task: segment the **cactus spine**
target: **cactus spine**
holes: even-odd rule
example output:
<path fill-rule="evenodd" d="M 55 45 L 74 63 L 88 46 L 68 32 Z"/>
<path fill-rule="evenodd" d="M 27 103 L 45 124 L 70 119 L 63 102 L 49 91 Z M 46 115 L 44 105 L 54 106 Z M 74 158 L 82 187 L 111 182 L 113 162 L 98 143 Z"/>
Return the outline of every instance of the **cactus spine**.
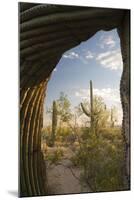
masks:
<path fill-rule="evenodd" d="M 53 105 L 52 118 L 52 129 L 51 142 L 51 146 L 54 146 L 56 134 L 57 122 L 57 110 L 56 101 L 53 101 Z"/>
<path fill-rule="evenodd" d="M 91 120 L 90 123 L 91 128 L 93 128 L 93 123 L 94 119 L 93 112 L 93 87 L 91 79 L 90 82 L 90 111 L 87 111 L 87 110 L 83 104 L 84 103 L 81 103 L 81 107 L 85 115 L 88 115 L 86 116 L 90 117 Z"/>

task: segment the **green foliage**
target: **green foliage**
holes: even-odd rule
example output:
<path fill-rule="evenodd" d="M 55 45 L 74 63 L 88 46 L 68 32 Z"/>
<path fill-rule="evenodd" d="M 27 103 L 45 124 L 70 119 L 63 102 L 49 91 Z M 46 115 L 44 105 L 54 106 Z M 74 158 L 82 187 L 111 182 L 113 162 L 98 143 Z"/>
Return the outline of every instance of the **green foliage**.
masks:
<path fill-rule="evenodd" d="M 63 145 L 66 146 L 67 144 L 71 144 L 75 141 L 76 137 L 77 136 L 73 134 L 71 129 L 69 129 L 71 128 L 67 126 L 65 127 L 61 127 L 57 129 L 57 140 L 65 144 Z"/>
<path fill-rule="evenodd" d="M 64 122 L 68 122 L 71 118 L 72 116 L 70 107 L 71 105 L 70 101 L 68 99 L 67 95 L 66 95 L 62 92 L 61 91 L 59 99 L 57 101 L 57 106 L 58 114 L 60 118 L 61 121 Z"/>
<path fill-rule="evenodd" d="M 81 103 L 81 108 L 84 114 L 90 118 L 90 128 L 92 128 L 92 132 L 94 132 L 97 136 L 100 127 L 106 127 L 108 123 L 109 115 L 110 114 L 108 110 L 107 111 L 106 106 L 102 98 L 98 96 L 93 96 L 93 90 L 92 81 L 90 81 L 90 102 L 87 102 Z"/>
<path fill-rule="evenodd" d="M 53 136 L 49 137 L 46 139 L 46 142 L 49 147 L 53 147 L 54 145 L 54 139 L 51 137 Z"/>
<path fill-rule="evenodd" d="M 83 140 L 81 144 L 81 147 L 74 157 L 72 159 L 73 163 L 78 166 L 81 167 L 82 171 L 82 181 L 86 183 L 94 192 L 97 191 L 105 191 L 122 190 L 123 188 L 123 157 L 124 155 L 122 138 L 120 129 L 112 130 L 114 129 L 105 129 L 105 133 L 101 132 L 101 134 L 98 138 L 95 134 L 90 134 L 90 130 L 88 136 L 88 137 Z M 110 136 L 111 137 L 106 137 L 106 131 L 108 136 L 109 134 Z"/>
<path fill-rule="evenodd" d="M 103 100 L 104 99 L 98 96 L 94 96 L 93 101 L 94 103 L 92 104 L 94 105 L 93 108 L 92 116 L 93 114 L 93 119 L 92 124 L 93 122 L 93 127 L 99 128 L 100 127 L 104 127 L 108 126 L 109 122 L 109 119 L 110 113 L 108 109 L 106 109 L 106 106 Z M 88 107 L 90 107 L 88 102 L 86 101 L 82 104 L 85 106 L 85 110 Z M 90 115 L 89 116 L 90 118 Z"/>
<path fill-rule="evenodd" d="M 93 111 L 94 121 L 94 126 L 98 126 L 99 128 L 102 127 L 106 127 L 108 123 L 109 116 L 109 112 L 106 108 L 106 106 L 103 100 L 103 98 L 96 96 L 94 98 L 94 107 Z"/>
<path fill-rule="evenodd" d="M 90 102 L 84 101 L 80 106 L 76 108 L 78 110 L 74 115 L 74 124 L 73 121 L 73 115 L 71 112 L 71 105 L 66 94 L 61 93 L 59 98 L 53 104 L 53 109 L 50 109 L 52 114 L 53 112 L 52 128 L 48 127 L 44 129 L 42 135 L 45 139 L 48 146 L 53 146 L 53 141 L 55 141 L 56 146 L 60 147 L 61 146 L 65 148 L 68 147 L 72 149 L 75 156 L 71 156 L 71 160 L 75 166 L 81 168 L 81 182 L 86 183 L 93 192 L 106 191 L 123 190 L 124 164 L 124 148 L 123 139 L 121 133 L 121 128 L 115 126 L 116 118 L 117 120 L 116 109 L 114 106 L 111 110 L 107 109 L 104 101 L 101 97 L 93 96 L 92 86 L 92 82 L 90 82 Z M 51 164 L 55 164 L 63 158 L 63 151 L 60 149 L 53 149 L 54 151 L 47 153 L 46 158 Z M 77 125 L 76 114 L 78 118 L 83 112 L 87 115 L 90 120 L 90 127 L 86 125 L 81 127 Z M 58 117 L 58 127 L 57 124 L 57 115 Z M 52 133 L 54 137 L 50 137 Z M 55 112 L 53 111 L 55 106 Z"/>
<path fill-rule="evenodd" d="M 46 155 L 46 160 L 50 161 L 50 164 L 56 164 L 62 159 L 63 155 L 64 155 L 62 150 L 61 149 L 57 149 L 53 151 L 53 152 Z"/>
<path fill-rule="evenodd" d="M 62 127 L 58 127 L 57 130 L 57 137 L 61 136 L 65 138 L 69 135 L 71 130 L 70 129 L 68 126 L 64 126 Z"/>
<path fill-rule="evenodd" d="M 41 136 L 42 134 L 42 141 L 46 140 L 50 137 L 51 131 L 51 126 L 47 126 L 43 128 L 42 131 Z"/>

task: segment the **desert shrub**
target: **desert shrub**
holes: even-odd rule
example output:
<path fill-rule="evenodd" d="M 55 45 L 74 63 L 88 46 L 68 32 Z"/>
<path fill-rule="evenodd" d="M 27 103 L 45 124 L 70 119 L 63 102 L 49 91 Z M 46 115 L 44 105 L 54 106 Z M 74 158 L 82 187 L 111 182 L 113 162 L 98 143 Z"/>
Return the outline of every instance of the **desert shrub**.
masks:
<path fill-rule="evenodd" d="M 64 127 L 58 127 L 57 130 L 57 136 L 61 136 L 65 137 L 70 134 L 70 130 L 69 127 L 65 126 L 66 127 L 62 126 Z"/>
<path fill-rule="evenodd" d="M 50 164 L 55 164 L 62 159 L 62 158 L 64 154 L 63 155 L 63 150 L 61 149 L 57 149 L 52 152 L 47 154 L 46 156 L 46 160 L 50 161 Z"/>
<path fill-rule="evenodd" d="M 73 134 L 69 134 L 66 138 L 66 142 L 71 143 L 69 144 L 73 144 L 75 142 L 76 138 L 77 137 Z"/>
<path fill-rule="evenodd" d="M 81 137 L 83 140 L 87 140 L 89 136 L 90 128 L 88 127 L 82 127 L 81 130 Z"/>
<path fill-rule="evenodd" d="M 81 143 L 81 148 L 80 148 L 72 159 L 73 164 L 80 167 L 82 170 L 81 177 L 81 181 L 86 183 L 92 191 L 96 192 L 97 191 L 107 191 L 122 190 L 123 188 L 123 157 L 124 159 L 123 143 L 120 135 L 120 137 L 119 138 L 118 134 L 122 135 L 121 134 L 120 130 L 115 130 L 109 129 L 111 130 L 105 130 L 105 132 L 101 131 L 99 136 L 97 136 L 89 131 L 86 130 L 86 134 L 88 134 L 88 135 L 87 139 L 83 139 Z"/>
<path fill-rule="evenodd" d="M 47 139 L 48 141 L 51 134 L 51 126 L 46 126 L 48 127 L 44 127 L 42 130 L 41 134 L 42 138 L 41 137 L 42 141 L 45 140 L 46 141 Z"/>
<path fill-rule="evenodd" d="M 114 140 L 120 140 L 121 139 L 122 141 L 121 127 L 118 127 L 112 128 L 109 127 L 107 128 L 100 129 L 100 136 L 104 138 L 102 139 L 111 140 L 111 141 Z"/>
<path fill-rule="evenodd" d="M 51 137 L 52 136 L 48 136 L 46 140 L 46 144 L 50 147 L 53 147 L 53 141 Z"/>
<path fill-rule="evenodd" d="M 57 137 L 56 138 L 57 140 L 62 142 L 63 143 L 65 144 L 63 145 L 70 143 L 70 144 L 74 142 L 76 139 L 76 135 L 73 134 L 71 129 L 70 128 L 66 126 L 67 127 L 64 127 L 58 128 L 57 133 Z"/>

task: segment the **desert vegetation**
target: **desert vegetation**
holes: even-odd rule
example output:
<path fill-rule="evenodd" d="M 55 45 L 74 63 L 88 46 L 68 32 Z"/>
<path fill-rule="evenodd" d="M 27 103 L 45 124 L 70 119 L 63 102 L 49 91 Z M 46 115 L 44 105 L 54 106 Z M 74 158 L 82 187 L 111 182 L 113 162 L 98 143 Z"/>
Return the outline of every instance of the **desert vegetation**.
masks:
<path fill-rule="evenodd" d="M 54 100 L 52 106 L 46 110 L 51 119 L 51 123 L 43 128 L 42 133 L 42 150 L 44 154 L 44 158 L 46 162 L 47 168 L 49 190 L 48 194 L 69 193 L 109 191 L 123 190 L 124 156 L 124 150 L 123 139 L 121 131 L 121 125 L 118 124 L 118 118 L 116 112 L 118 108 L 113 107 L 108 109 L 102 97 L 93 95 L 93 84 L 90 80 L 90 97 L 89 101 L 83 101 L 76 107 L 73 109 L 69 100 L 68 96 L 61 92 L 58 99 Z M 70 190 L 65 188 L 69 182 L 73 184 Z M 56 188 L 56 183 L 59 184 L 59 189 Z M 81 120 L 82 116 L 86 117 L 83 121 Z"/>

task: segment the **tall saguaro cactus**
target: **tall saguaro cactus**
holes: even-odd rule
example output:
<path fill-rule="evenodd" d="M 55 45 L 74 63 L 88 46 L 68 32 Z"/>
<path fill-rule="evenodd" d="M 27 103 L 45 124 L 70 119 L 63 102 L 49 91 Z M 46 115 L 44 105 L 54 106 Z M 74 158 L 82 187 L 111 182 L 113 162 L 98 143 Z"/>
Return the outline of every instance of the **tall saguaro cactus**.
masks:
<path fill-rule="evenodd" d="M 92 124 L 90 125 L 92 129 L 93 127 L 93 123 L 94 119 L 93 112 L 93 87 L 91 79 L 90 81 L 90 111 L 88 111 L 85 107 L 83 103 L 81 103 L 81 107 L 83 111 L 86 116 L 90 117 L 91 121 L 90 123 Z"/>
<path fill-rule="evenodd" d="M 111 107 L 111 127 L 114 127 L 114 123 L 113 114 L 113 109 Z"/>
<path fill-rule="evenodd" d="M 111 127 L 115 127 L 115 123 L 117 122 L 117 117 L 116 108 L 114 107 L 112 108 L 111 109 Z"/>
<path fill-rule="evenodd" d="M 51 142 L 52 142 L 51 145 L 54 146 L 56 133 L 57 123 L 57 110 L 56 101 L 53 101 L 53 105 L 52 118 L 52 129 Z"/>
<path fill-rule="evenodd" d="M 90 106 L 91 120 L 91 128 L 93 125 L 93 90 L 92 81 L 90 79 L 90 105 L 92 106 Z"/>

